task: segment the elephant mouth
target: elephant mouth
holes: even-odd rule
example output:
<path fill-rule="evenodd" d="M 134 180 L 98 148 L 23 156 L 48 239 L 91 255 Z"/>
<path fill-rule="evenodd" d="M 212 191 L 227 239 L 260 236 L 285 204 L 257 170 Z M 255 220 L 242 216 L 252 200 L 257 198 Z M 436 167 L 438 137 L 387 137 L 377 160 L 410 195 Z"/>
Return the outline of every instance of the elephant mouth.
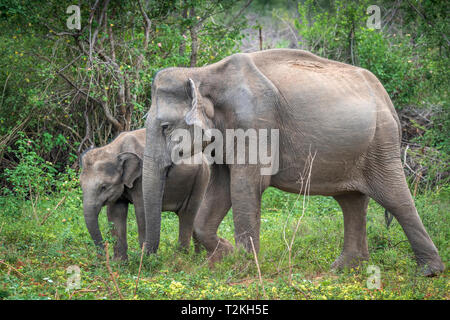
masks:
<path fill-rule="evenodd" d="M 102 205 L 102 206 L 109 205 L 113 204 L 118 201 L 121 196 L 121 194 L 117 194 L 119 195 L 113 195 L 105 199 L 105 200 Z"/>

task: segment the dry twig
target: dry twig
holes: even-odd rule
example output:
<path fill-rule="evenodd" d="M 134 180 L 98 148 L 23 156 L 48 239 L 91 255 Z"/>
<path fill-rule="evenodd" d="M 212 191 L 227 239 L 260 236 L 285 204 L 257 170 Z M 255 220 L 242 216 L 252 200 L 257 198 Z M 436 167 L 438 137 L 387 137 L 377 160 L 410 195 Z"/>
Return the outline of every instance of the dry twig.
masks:
<path fill-rule="evenodd" d="M 265 299 L 267 297 L 266 294 L 265 289 L 263 283 L 261 272 L 258 260 L 256 251 L 254 245 L 252 237 L 250 237 L 250 241 L 252 246 L 253 253 L 254 255 L 255 263 L 257 267 L 259 279 L 260 284 L 262 288 Z"/>
<path fill-rule="evenodd" d="M 24 277 L 24 274 L 19 271 L 15 268 L 2 260 L 0 260 L 0 263 L 8 267 L 10 271 L 11 270 L 12 270 L 16 272 L 20 277 Z"/>
<path fill-rule="evenodd" d="M 303 217 L 306 211 L 307 205 L 308 207 L 309 198 L 308 196 L 310 191 L 311 175 L 313 162 L 315 158 L 316 154 L 315 152 L 312 156 L 310 152 L 306 161 L 305 167 L 303 173 L 300 177 L 299 184 L 300 182 L 300 189 L 296 200 L 287 217 L 286 222 L 283 229 L 283 237 L 286 244 L 287 249 L 288 253 L 288 263 L 289 271 L 288 280 L 290 285 L 292 285 L 292 268 L 293 270 L 292 261 L 292 249 Z M 291 238 L 289 242 L 286 237 L 286 229 L 289 219 L 296 204 L 299 198 L 302 193 L 304 194 L 302 205 L 302 213 L 300 217 L 297 221 L 294 231 Z"/>
<path fill-rule="evenodd" d="M 57 208 L 63 203 L 66 198 L 66 194 L 58 203 L 53 210 L 48 212 L 44 217 L 40 223 L 40 225 L 43 225 L 51 214 L 52 212 L 56 211 Z"/>
<path fill-rule="evenodd" d="M 134 291 L 133 296 L 133 298 L 136 294 L 138 287 L 141 271 L 143 259 L 145 246 L 146 242 L 144 242 L 142 246 L 140 261 L 139 270 L 138 269 L 138 274 Z"/>
<path fill-rule="evenodd" d="M 107 241 L 105 243 L 106 261 L 106 266 L 111 278 L 113 282 L 120 299 L 123 300 L 124 300 L 124 298 L 121 292 L 113 272 L 110 266 L 109 260 L 109 256 L 108 249 L 109 245 Z"/>

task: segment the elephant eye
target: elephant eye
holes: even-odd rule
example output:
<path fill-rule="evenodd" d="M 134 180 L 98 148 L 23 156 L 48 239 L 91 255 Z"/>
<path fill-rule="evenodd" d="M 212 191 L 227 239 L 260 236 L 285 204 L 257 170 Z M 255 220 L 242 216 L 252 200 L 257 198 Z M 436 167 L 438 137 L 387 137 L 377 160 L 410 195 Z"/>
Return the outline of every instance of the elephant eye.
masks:
<path fill-rule="evenodd" d="M 169 126 L 169 123 L 167 122 L 165 122 L 161 124 L 161 126 L 163 133 L 164 133 Z"/>
<path fill-rule="evenodd" d="M 102 184 L 99 189 L 101 191 L 99 192 L 104 192 L 105 191 L 107 187 L 106 184 Z"/>

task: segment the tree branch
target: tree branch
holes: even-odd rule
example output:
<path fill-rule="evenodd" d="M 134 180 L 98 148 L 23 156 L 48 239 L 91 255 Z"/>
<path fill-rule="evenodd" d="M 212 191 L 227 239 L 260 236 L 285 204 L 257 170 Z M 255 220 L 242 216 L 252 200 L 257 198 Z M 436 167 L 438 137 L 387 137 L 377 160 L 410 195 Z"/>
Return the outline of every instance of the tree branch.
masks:
<path fill-rule="evenodd" d="M 197 23 L 197 24 L 190 27 L 191 43 L 190 67 L 195 67 L 197 63 L 198 47 L 197 27 L 201 25 L 201 22 Z M 193 7 L 191 8 L 190 9 L 190 18 L 195 17 L 195 8 Z"/>

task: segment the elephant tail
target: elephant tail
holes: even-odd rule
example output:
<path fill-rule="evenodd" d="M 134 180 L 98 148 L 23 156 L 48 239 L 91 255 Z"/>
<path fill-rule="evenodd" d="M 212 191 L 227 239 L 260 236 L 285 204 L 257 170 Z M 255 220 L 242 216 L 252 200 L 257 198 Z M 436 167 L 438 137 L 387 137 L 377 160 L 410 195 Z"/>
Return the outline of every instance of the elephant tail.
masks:
<path fill-rule="evenodd" d="M 385 210 L 385 219 L 386 227 L 388 230 L 390 226 L 393 219 L 393 215 L 387 210 Z"/>

